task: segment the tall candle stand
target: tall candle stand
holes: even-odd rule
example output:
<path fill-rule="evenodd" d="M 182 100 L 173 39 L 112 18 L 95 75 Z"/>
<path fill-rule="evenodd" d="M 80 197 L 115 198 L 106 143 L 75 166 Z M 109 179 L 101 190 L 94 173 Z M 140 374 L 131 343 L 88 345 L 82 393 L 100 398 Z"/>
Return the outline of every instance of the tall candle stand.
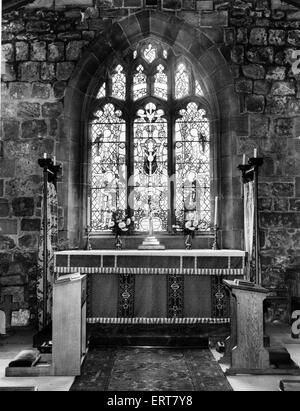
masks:
<path fill-rule="evenodd" d="M 61 171 L 62 167 L 59 165 L 54 164 L 52 158 L 48 157 L 46 153 L 45 153 L 43 158 L 38 159 L 38 164 L 43 170 L 43 210 L 43 262 L 43 327 L 47 327 L 47 312 L 48 290 L 47 292 L 48 284 L 48 221 L 48 182 L 53 183 L 56 188 L 56 186 L 58 173 Z"/>
<path fill-rule="evenodd" d="M 212 249 L 214 250 L 218 250 L 219 249 L 218 242 L 218 232 L 219 228 L 217 224 L 215 224 L 213 228 L 214 232 L 214 240 L 212 245 Z"/>
<path fill-rule="evenodd" d="M 92 229 L 93 228 L 89 225 L 87 225 L 85 230 L 87 238 L 87 242 L 86 245 L 85 250 L 92 250 L 92 246 L 90 240 L 90 236 Z"/>

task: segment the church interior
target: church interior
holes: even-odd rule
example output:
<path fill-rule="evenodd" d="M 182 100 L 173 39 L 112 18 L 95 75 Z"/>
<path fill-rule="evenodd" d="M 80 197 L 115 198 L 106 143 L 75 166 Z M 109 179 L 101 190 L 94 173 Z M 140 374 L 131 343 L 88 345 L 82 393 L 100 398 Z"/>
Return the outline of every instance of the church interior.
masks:
<path fill-rule="evenodd" d="M 0 390 L 87 391 L 300 391 L 300 0 L 2 0 L 1 29 L 0 209 Z"/>

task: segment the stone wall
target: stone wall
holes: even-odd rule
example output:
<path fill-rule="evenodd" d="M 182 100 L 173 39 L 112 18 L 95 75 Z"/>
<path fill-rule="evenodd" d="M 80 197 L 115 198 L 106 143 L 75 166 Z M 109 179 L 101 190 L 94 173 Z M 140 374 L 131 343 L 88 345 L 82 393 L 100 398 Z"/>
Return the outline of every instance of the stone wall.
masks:
<path fill-rule="evenodd" d="M 218 48 L 227 62 L 234 77 L 234 86 L 240 102 L 240 115 L 248 120 L 231 124 L 230 160 L 234 166 L 229 177 L 235 182 L 236 190 L 240 194 L 240 179 L 236 166 L 241 160 L 243 152 L 252 157 L 254 146 L 265 159 L 261 174 L 259 192 L 263 277 L 264 284 L 274 290 L 274 295 L 284 294 L 288 285 L 286 272 L 298 266 L 300 251 L 300 26 L 300 10 L 279 0 L 223 1 L 184 0 L 180 1 L 156 0 L 98 0 L 95 8 L 92 0 L 57 0 L 55 9 L 49 6 L 49 1 L 40 0 L 23 9 L 3 15 L 2 40 L 2 54 L 5 61 L 1 84 L 2 104 L 1 125 L 0 194 L 0 297 L 12 296 L 22 309 L 30 308 L 33 322 L 35 318 L 35 303 L 36 259 L 41 216 L 42 172 L 36 161 L 46 152 L 56 156 L 63 165 L 63 175 L 58 186 L 60 209 L 60 225 L 62 242 L 68 237 L 64 216 L 68 207 L 67 187 L 68 177 L 68 164 L 72 159 L 65 143 L 66 131 L 64 126 L 65 94 L 68 83 L 82 55 L 104 30 L 109 31 L 114 23 L 137 12 L 144 7 L 150 10 L 161 10 L 186 22 L 192 27 L 202 30 Z M 282 311 L 284 316 L 287 308 L 283 303 Z M 223 245 L 230 246 L 225 240 Z"/>

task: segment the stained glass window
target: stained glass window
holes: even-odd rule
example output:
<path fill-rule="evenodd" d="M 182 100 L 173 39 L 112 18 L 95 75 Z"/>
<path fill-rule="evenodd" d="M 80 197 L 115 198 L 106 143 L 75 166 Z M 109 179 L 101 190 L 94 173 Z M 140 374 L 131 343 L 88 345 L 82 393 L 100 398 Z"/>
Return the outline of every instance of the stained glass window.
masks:
<path fill-rule="evenodd" d="M 195 91 L 196 95 L 201 96 L 205 95 L 204 94 L 201 86 L 198 80 L 196 80 L 195 83 Z"/>
<path fill-rule="evenodd" d="M 126 177 L 125 173 L 126 155 L 126 126 L 125 122 L 122 118 L 122 111 L 116 110 L 113 104 L 107 104 L 95 113 L 95 118 L 91 124 L 92 152 L 92 162 L 91 167 L 92 175 L 91 179 L 92 191 L 92 208 L 91 212 L 92 224 L 93 231 L 104 230 L 108 230 L 112 212 L 117 209 L 126 209 Z"/>
<path fill-rule="evenodd" d="M 189 103 L 186 107 L 180 111 L 180 116 L 176 121 L 175 130 L 176 140 L 176 209 L 175 213 L 177 220 L 181 220 L 184 213 L 184 220 L 195 220 L 201 223 L 202 230 L 208 230 L 211 219 L 210 180 L 210 165 L 209 122 L 206 116 L 205 110 L 198 107 L 197 103 Z"/>
<path fill-rule="evenodd" d="M 103 83 L 99 90 L 98 94 L 97 95 L 97 99 L 103 98 L 106 97 L 106 85 L 107 84 Z"/>
<path fill-rule="evenodd" d="M 154 77 L 154 95 L 164 100 L 168 100 L 168 80 L 167 75 L 166 75 L 164 66 L 160 63 L 157 68 L 157 72 Z"/>
<path fill-rule="evenodd" d="M 123 71 L 123 67 L 119 64 L 116 68 L 114 73 L 112 77 L 112 97 L 115 97 L 116 99 L 125 100 L 126 98 L 126 77 Z"/>
<path fill-rule="evenodd" d="M 149 43 L 144 49 L 142 55 L 145 60 L 149 63 L 151 64 L 157 57 L 157 48 L 151 43 Z"/>
<path fill-rule="evenodd" d="M 113 60 L 106 65 L 110 68 L 107 78 L 98 91 L 96 100 L 97 108 L 93 110 L 90 126 L 91 152 L 91 215 L 93 231 L 108 232 L 113 212 L 117 209 L 123 213 L 135 217 L 135 231 L 144 232 L 149 230 L 151 215 L 155 232 L 171 231 L 174 223 L 181 223 L 186 220 L 198 220 L 203 231 L 210 230 L 211 212 L 211 201 L 210 126 L 207 114 L 199 102 L 203 96 L 200 80 L 196 80 L 192 87 L 191 78 L 199 78 L 193 71 L 192 65 L 176 56 L 173 50 L 155 41 L 146 40 L 140 42 L 132 52 L 130 61 L 127 54 L 125 65 L 118 56 L 118 64 Z M 189 95 L 189 103 L 179 101 Z M 131 92 L 127 95 L 127 86 L 131 85 Z M 171 174 L 175 170 L 175 176 Z"/>
<path fill-rule="evenodd" d="M 147 77 L 144 72 L 144 67 L 140 64 L 137 68 L 133 78 L 133 100 L 135 101 L 140 99 L 144 97 L 148 94 L 147 91 Z"/>
<path fill-rule="evenodd" d="M 180 99 L 189 95 L 190 86 L 190 82 L 189 75 L 186 68 L 185 64 L 182 63 L 178 65 L 175 76 L 175 97 L 176 99 Z"/>
<path fill-rule="evenodd" d="M 134 123 L 134 203 L 133 207 L 137 231 L 149 231 L 149 212 L 151 208 L 153 218 L 153 226 L 155 231 L 167 231 L 168 211 L 169 207 L 168 200 L 168 133 L 167 120 L 165 119 L 163 110 L 158 110 L 153 103 L 148 103 L 145 108 L 139 110 L 137 114 L 138 116 Z"/>

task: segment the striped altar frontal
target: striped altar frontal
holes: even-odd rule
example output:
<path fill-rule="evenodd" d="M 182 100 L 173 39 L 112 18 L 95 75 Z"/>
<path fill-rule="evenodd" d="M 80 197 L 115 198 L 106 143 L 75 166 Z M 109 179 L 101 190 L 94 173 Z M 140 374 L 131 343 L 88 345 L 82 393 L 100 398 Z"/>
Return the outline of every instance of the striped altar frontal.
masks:
<path fill-rule="evenodd" d="M 77 272 L 87 275 L 88 311 L 88 323 L 93 324 L 225 324 L 229 322 L 229 305 L 227 293 L 222 280 L 240 278 L 245 275 L 246 259 L 246 252 L 238 250 L 160 250 L 156 251 L 142 250 L 93 250 L 87 251 L 73 250 L 55 253 L 54 266 L 56 274 L 60 275 Z"/>
<path fill-rule="evenodd" d="M 156 251 L 124 250 L 120 251 L 110 250 L 94 250 L 88 251 L 78 250 L 55 252 L 54 263 L 56 273 L 63 274 L 75 272 L 79 272 L 83 274 L 121 274 L 144 275 L 193 275 L 216 276 L 243 276 L 245 271 L 245 266 L 246 252 L 238 250 L 170 250 Z"/>
<path fill-rule="evenodd" d="M 92 324 L 113 324 L 117 325 L 130 324 L 130 325 L 135 324 L 152 324 L 157 325 L 161 324 L 166 325 L 180 325 L 184 324 L 188 325 L 197 324 L 230 324 L 230 318 L 98 318 L 94 317 L 87 319 L 87 323 Z"/>

